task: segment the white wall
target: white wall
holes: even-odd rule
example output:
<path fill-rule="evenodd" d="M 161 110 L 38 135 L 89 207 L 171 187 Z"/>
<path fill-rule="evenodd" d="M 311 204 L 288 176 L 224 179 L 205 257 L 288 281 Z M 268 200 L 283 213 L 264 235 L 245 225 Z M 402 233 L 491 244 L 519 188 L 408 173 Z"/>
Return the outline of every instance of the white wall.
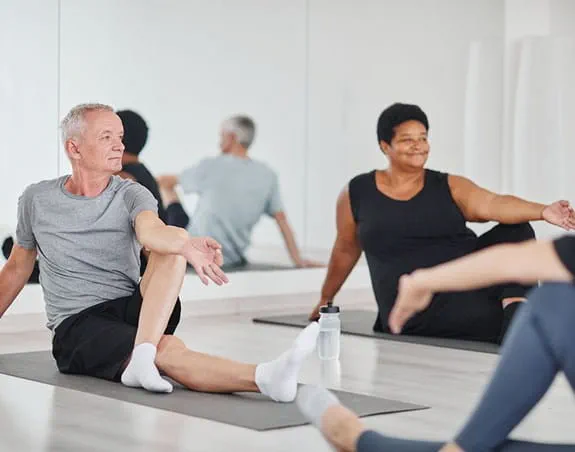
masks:
<path fill-rule="evenodd" d="M 308 246 L 331 247 L 335 233 L 335 201 L 338 193 L 353 175 L 376 168 L 385 167 L 387 162 L 379 150 L 376 135 L 377 118 L 382 110 L 393 102 L 417 103 L 428 113 L 431 129 L 431 153 L 429 165 L 441 170 L 464 172 L 464 117 L 470 48 L 474 41 L 501 41 L 503 36 L 503 4 L 498 0 L 442 0 L 426 1 L 416 0 L 348 1 L 312 0 L 310 14 L 309 67 L 309 110 L 308 197 L 306 209 Z M 487 141 L 498 142 L 499 130 L 481 129 Z M 491 102 L 486 108 L 496 105 L 501 92 L 489 92 Z M 502 78 L 500 73 L 494 83 Z"/>
<path fill-rule="evenodd" d="M 573 22 L 575 19 L 575 3 L 571 0 L 550 0 L 550 27 L 551 33 L 557 36 L 570 37 L 575 37 L 575 30 L 573 26 Z"/>
<path fill-rule="evenodd" d="M 0 109 L 2 168 L 1 224 L 15 225 L 16 198 L 27 183 L 67 172 L 67 161 L 57 147 L 57 122 L 73 104 L 95 100 L 141 111 L 151 124 L 150 142 L 142 158 L 157 173 L 177 171 L 204 156 L 217 153 L 219 122 L 230 113 L 243 112 L 253 115 L 260 127 L 252 155 L 266 161 L 279 172 L 287 211 L 299 239 L 310 248 L 331 248 L 335 234 L 334 207 L 336 196 L 352 175 L 387 165 L 376 143 L 375 126 L 380 110 L 395 101 L 419 103 L 430 116 L 432 149 L 429 166 L 468 175 L 489 188 L 513 191 L 521 187 L 513 180 L 518 152 L 513 141 L 519 56 L 525 38 L 534 35 L 546 38 L 574 37 L 575 2 L 571 0 L 318 0 L 232 0 L 208 1 L 64 0 L 3 0 L 0 4 Z M 261 223 L 253 238 L 256 244 L 281 244 L 281 239 L 272 222 Z M 549 184 L 533 184 L 531 189 L 545 201 L 575 194 Z M 569 183 L 571 159 L 560 153 L 562 161 L 546 153 L 546 169 L 561 166 L 564 185 Z M 563 146 L 572 143 L 571 110 L 563 103 Z M 542 157 L 532 153 L 527 163 L 532 172 Z M 563 94 L 572 97 L 572 88 L 565 84 Z"/>
<path fill-rule="evenodd" d="M 571 146 L 575 138 L 575 92 L 572 81 L 575 77 L 575 32 L 571 25 L 575 19 L 575 2 L 567 0 L 505 0 L 505 29 L 506 57 L 504 102 L 505 114 L 502 156 L 502 184 L 504 189 L 521 196 L 547 203 L 560 199 L 575 201 L 575 188 L 572 183 L 572 175 L 575 168 Z M 554 237 L 563 232 L 559 229 L 538 221 L 534 226 L 539 237 Z"/>
<path fill-rule="evenodd" d="M 0 201 L 0 224 L 15 229 L 16 223 L 17 199 L 27 185 L 41 179 L 55 177 L 57 172 L 58 139 L 57 135 L 58 73 L 58 19 L 57 0 L 1 0 L 0 5 L 0 187 L 1 192 Z"/>
<path fill-rule="evenodd" d="M 76 103 L 91 101 L 110 103 L 118 109 L 129 108 L 139 111 L 150 124 L 150 140 L 141 157 L 155 173 L 178 172 L 202 158 L 218 153 L 219 125 L 228 115 L 244 112 L 254 117 L 258 127 L 256 141 L 249 153 L 255 158 L 262 158 L 279 172 L 284 202 L 297 236 L 303 235 L 305 95 L 305 1 L 281 2 L 281 15 L 276 10 L 280 3 L 263 0 L 171 1 L 154 0 L 143 3 L 126 0 L 83 1 L 62 0 L 61 93 L 61 116 Z M 254 234 L 255 242 L 280 244 L 280 236 L 274 224 L 265 220 Z M 66 160 L 62 157 L 62 169 L 67 169 Z"/>
<path fill-rule="evenodd" d="M 549 0 L 505 0 L 505 56 L 504 79 L 504 120 L 503 125 L 504 133 L 502 141 L 501 159 L 503 169 L 513 167 L 512 146 L 513 124 L 513 111 L 515 100 L 515 94 L 517 82 L 519 59 L 520 40 L 527 36 L 544 36 L 550 33 L 550 5 Z M 502 172 L 501 188 L 507 191 L 513 191 L 514 187 L 513 173 Z"/>
<path fill-rule="evenodd" d="M 501 145 L 503 133 L 503 85 L 504 47 L 500 38 L 477 40 L 472 42 L 469 49 L 467 69 L 463 119 L 464 123 L 463 132 L 463 164 L 462 173 L 481 186 L 497 192 L 501 187 L 502 169 L 500 164 L 501 158 Z"/>

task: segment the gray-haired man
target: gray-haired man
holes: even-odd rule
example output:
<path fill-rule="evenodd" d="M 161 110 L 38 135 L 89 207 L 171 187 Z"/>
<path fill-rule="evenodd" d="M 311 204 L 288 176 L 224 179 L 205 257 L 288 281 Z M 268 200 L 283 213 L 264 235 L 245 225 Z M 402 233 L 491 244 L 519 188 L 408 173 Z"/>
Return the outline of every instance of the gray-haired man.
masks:
<path fill-rule="evenodd" d="M 233 116 L 222 123 L 220 146 L 221 152 L 218 156 L 204 159 L 194 166 L 185 170 L 179 175 L 160 176 L 158 180 L 167 209 L 169 224 L 180 225 L 188 223 L 189 219 L 182 206 L 174 189 L 179 183 L 185 193 L 195 193 L 199 195 L 199 199 L 187 229 L 193 235 L 209 235 L 221 244 L 225 267 L 241 266 L 246 263 L 245 252 L 250 242 L 252 231 L 262 215 L 266 214 L 275 219 L 281 232 L 290 256 L 296 267 L 313 267 L 321 264 L 302 258 L 283 208 L 277 175 L 270 167 L 263 163 L 248 157 L 248 150 L 255 138 L 255 125 L 252 119 L 246 116 Z"/>
<path fill-rule="evenodd" d="M 53 330 L 53 354 L 60 372 L 86 375 L 121 382 L 127 386 L 144 388 L 154 392 L 172 392 L 172 384 L 161 376 L 160 372 L 190 389 L 211 392 L 258 391 L 277 401 L 290 402 L 296 397 L 298 372 L 304 359 L 313 349 L 319 332 L 317 324 L 312 324 L 299 334 L 292 347 L 275 360 L 257 365 L 246 364 L 199 353 L 189 349 L 174 334 L 180 319 L 180 302 L 178 297 L 188 263 L 192 265 L 203 282 L 207 284 L 209 279 L 219 285 L 226 283 L 227 278 L 220 268 L 222 261 L 220 244 L 208 237 L 192 237 L 183 229 L 166 225 L 158 217 L 156 200 L 146 188 L 135 182 L 115 176 L 121 169 L 124 149 L 122 120 L 109 105 L 85 104 L 74 107 L 62 121 L 62 132 L 65 149 L 72 166 L 72 174 L 30 185 L 19 198 L 17 240 L 9 259 L 0 272 L 0 317 L 9 308 L 30 276 L 38 255 L 49 329 Z M 143 246 L 151 252 L 147 267 L 140 279 L 140 251 Z"/>

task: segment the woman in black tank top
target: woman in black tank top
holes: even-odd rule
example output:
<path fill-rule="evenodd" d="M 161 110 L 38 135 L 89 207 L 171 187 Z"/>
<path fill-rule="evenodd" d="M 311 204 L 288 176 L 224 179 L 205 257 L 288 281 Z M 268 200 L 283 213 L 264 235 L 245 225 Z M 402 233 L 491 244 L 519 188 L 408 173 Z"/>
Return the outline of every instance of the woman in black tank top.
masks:
<path fill-rule="evenodd" d="M 332 300 L 364 251 L 366 256 L 379 313 L 374 326 L 375 330 L 388 331 L 388 317 L 396 298 L 398 281 L 401 275 L 449 261 L 497 243 L 526 241 L 534 238 L 534 232 L 528 221 L 542 220 L 566 228 L 572 211 L 567 201 L 559 201 L 548 206 L 526 201 L 513 196 L 495 194 L 462 177 L 425 169 L 429 148 L 427 137 L 429 126 L 425 113 L 416 105 L 394 104 L 381 113 L 377 128 L 379 146 L 390 162 L 386 170 L 376 170 L 354 177 L 339 196 L 337 206 L 337 235 L 320 301 L 310 316 L 317 319 L 319 307 Z M 413 317 L 401 331 L 405 334 L 410 334 L 500 342 L 514 312 L 531 287 L 514 284 L 506 284 L 476 291 L 437 293 L 427 309 Z M 494 228 L 479 237 L 467 227 L 467 222 L 488 222 L 499 222 Z"/>

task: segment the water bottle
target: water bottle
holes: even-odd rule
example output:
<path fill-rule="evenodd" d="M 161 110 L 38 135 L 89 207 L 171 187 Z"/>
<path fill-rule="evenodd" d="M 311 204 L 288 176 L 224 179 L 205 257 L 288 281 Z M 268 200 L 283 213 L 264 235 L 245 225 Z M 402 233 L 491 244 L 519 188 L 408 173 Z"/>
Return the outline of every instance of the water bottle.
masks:
<path fill-rule="evenodd" d="M 341 330 L 340 311 L 339 307 L 329 304 L 320 308 L 320 314 L 319 323 L 320 329 L 318 343 L 318 355 L 321 360 L 338 360 L 340 352 L 340 336 Z"/>

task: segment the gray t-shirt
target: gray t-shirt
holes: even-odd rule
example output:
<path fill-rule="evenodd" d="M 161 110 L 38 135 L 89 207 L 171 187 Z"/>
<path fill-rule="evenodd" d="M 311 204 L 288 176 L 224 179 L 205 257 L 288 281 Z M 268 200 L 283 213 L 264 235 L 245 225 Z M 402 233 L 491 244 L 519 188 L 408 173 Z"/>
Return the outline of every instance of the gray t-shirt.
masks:
<path fill-rule="evenodd" d="M 112 176 L 106 189 L 96 197 L 75 196 L 64 189 L 64 184 L 68 176 L 41 182 L 28 186 L 18 201 L 18 224 L 16 233 L 17 243 L 25 249 L 37 249 L 39 258 L 40 280 L 44 295 L 49 329 L 55 329 L 61 321 L 70 316 L 96 304 L 131 295 L 137 287 L 140 274 L 140 245 L 136 238 L 134 222 L 137 215 L 146 210 L 157 212 L 157 202 L 149 191 L 139 184 L 116 176 Z"/>
<path fill-rule="evenodd" d="M 216 157 L 204 159 L 195 166 L 184 171 L 178 179 L 185 193 L 197 193 L 199 198 L 188 228 L 189 233 L 194 236 L 210 236 L 221 244 L 225 265 L 233 265 L 242 261 L 254 227 L 264 213 L 272 217 L 282 210 L 282 205 L 277 175 L 267 165 L 249 158 L 242 158 L 227 154 L 222 154 Z"/>

